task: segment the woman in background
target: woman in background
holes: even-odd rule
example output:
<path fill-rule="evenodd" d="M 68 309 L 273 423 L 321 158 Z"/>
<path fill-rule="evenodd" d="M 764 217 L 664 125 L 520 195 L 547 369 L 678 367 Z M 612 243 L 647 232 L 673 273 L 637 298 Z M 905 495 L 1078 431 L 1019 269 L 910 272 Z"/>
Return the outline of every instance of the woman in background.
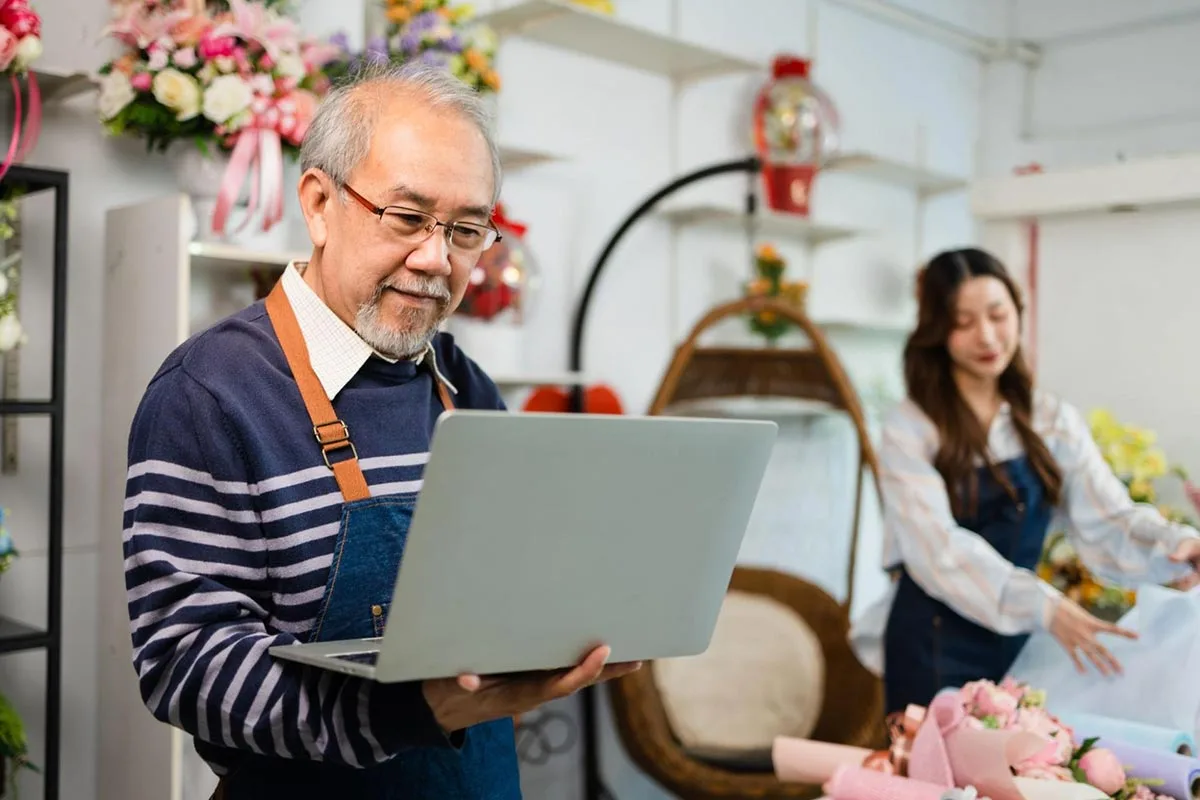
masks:
<path fill-rule="evenodd" d="M 1097 634 L 1133 635 L 1095 617 L 1037 577 L 1034 570 L 1056 513 L 1082 558 L 1095 573 L 1111 581 L 1171 582 L 1200 569 L 1200 534 L 1192 528 L 1167 522 L 1152 506 L 1134 504 L 1102 458 L 1080 413 L 1069 404 L 1036 390 L 1020 346 L 1022 311 L 1018 289 L 999 260 L 982 250 L 966 249 L 941 253 L 928 264 L 920 278 L 918 324 L 905 347 L 904 366 L 908 397 L 886 419 L 879 450 L 885 531 L 885 565 L 897 575 L 883 633 L 883 664 L 887 711 L 903 710 L 910 703 L 927 705 L 939 690 L 979 679 L 999 680 L 1006 674 L 1032 630 L 1046 628 L 1083 671 L 1085 659 L 1106 675 L 1121 669 Z"/>

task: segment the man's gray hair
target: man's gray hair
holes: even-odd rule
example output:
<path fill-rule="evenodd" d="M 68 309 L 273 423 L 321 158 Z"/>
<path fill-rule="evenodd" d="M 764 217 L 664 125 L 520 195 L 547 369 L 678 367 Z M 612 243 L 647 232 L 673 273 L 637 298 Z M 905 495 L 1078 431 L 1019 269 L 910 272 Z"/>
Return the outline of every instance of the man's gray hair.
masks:
<path fill-rule="evenodd" d="M 302 172 L 315 167 L 325 172 L 340 187 L 347 182 L 351 173 L 369 153 L 377 106 L 356 96 L 359 91 L 371 86 L 380 86 L 405 92 L 434 108 L 461 114 L 476 126 L 485 138 L 491 156 L 493 176 L 493 205 L 499 198 L 502 175 L 499 149 L 494 136 L 492 115 L 478 92 L 444 68 L 412 61 L 397 65 L 389 63 L 367 65 L 357 70 L 349 79 L 335 87 L 325 96 L 314 117 L 302 143 L 300 157 Z"/>

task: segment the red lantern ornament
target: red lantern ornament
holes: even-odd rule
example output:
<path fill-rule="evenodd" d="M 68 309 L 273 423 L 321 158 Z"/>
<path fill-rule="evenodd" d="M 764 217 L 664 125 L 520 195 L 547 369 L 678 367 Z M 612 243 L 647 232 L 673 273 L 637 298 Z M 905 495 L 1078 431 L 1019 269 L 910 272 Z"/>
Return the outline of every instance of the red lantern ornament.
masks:
<path fill-rule="evenodd" d="M 830 98 L 810 81 L 810 60 L 787 54 L 775 57 L 772 67 L 772 77 L 759 91 L 754 108 L 754 144 L 763 163 L 762 169 L 767 205 L 773 210 L 805 216 L 809 214 L 812 182 L 818 170 L 836 149 L 839 122 L 836 110 Z"/>

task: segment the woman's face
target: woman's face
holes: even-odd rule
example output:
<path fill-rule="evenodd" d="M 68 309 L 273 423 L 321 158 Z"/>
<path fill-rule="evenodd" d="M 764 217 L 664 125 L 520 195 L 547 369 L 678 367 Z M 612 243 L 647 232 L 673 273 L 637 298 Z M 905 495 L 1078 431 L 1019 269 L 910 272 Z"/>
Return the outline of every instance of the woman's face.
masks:
<path fill-rule="evenodd" d="M 947 342 L 947 349 L 955 368 L 971 376 L 982 379 L 996 379 L 1007 369 L 1019 345 L 1019 318 L 1013 299 L 1004 283 L 995 277 L 981 276 L 968 279 L 961 285 L 954 302 L 952 326 Z"/>

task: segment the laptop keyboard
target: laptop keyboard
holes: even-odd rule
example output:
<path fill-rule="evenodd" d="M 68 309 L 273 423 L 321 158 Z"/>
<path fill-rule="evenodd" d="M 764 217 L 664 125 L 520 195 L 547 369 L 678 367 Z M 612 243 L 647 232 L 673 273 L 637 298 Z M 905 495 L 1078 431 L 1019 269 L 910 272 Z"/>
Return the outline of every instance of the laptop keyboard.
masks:
<path fill-rule="evenodd" d="M 372 651 L 370 652 L 352 653 L 336 655 L 332 657 L 342 660 L 358 663 L 374 665 L 377 661 L 378 651 Z"/>

